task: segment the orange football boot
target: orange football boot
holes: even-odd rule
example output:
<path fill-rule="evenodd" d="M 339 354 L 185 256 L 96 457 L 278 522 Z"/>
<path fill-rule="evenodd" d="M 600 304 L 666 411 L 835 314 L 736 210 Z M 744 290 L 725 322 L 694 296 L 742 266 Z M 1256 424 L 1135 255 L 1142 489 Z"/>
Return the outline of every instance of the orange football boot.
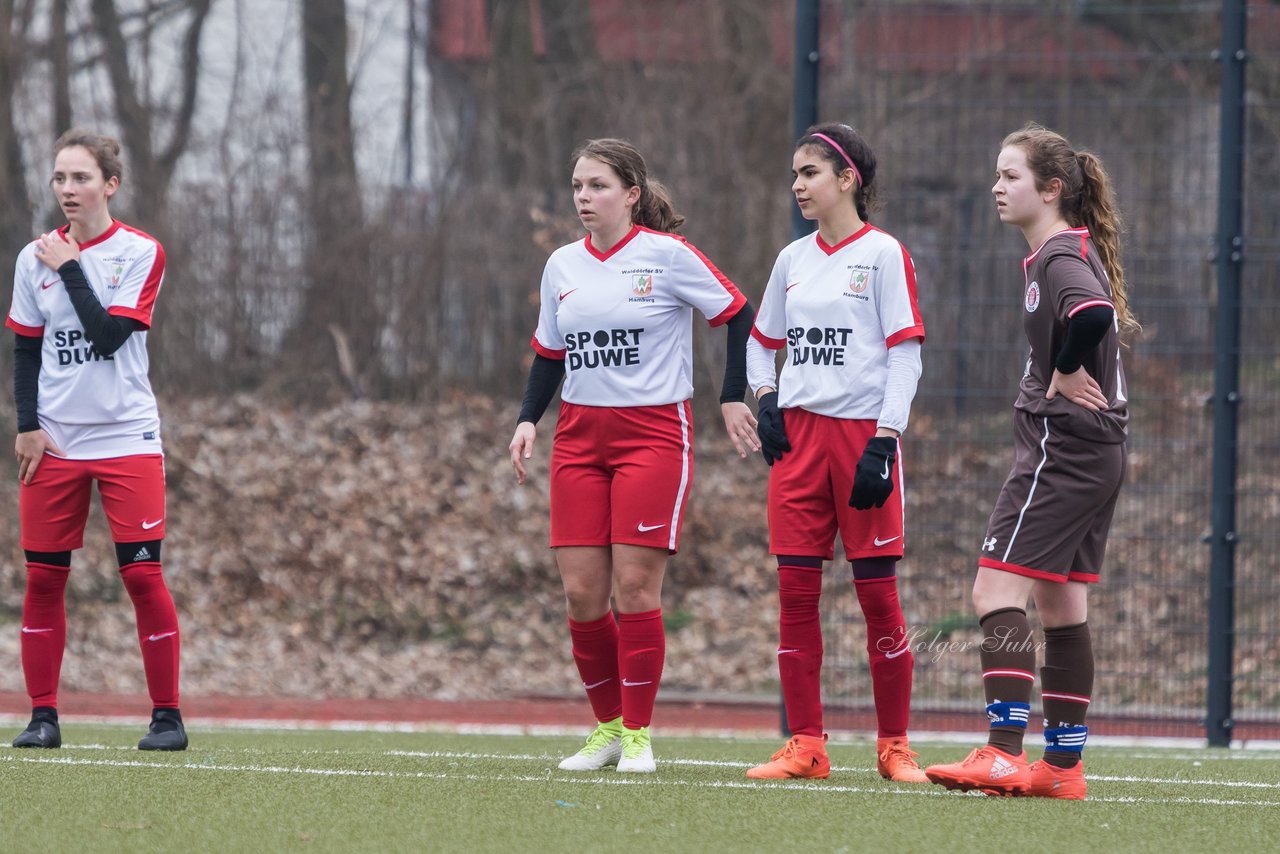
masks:
<path fill-rule="evenodd" d="M 821 738 L 796 734 L 778 751 L 774 754 L 770 762 L 748 769 L 746 776 L 753 779 L 828 778 L 830 773 L 830 765 L 825 746 L 828 736 L 824 733 Z"/>
<path fill-rule="evenodd" d="M 896 782 L 923 783 L 930 782 L 915 759 L 919 755 L 910 749 L 907 737 L 877 739 L 877 770 L 883 778 Z"/>
<path fill-rule="evenodd" d="M 1030 787 L 1026 794 L 1035 797 L 1082 800 L 1086 799 L 1087 783 L 1083 771 L 1083 763 L 1079 762 L 1071 768 L 1063 769 L 1048 763 L 1042 759 L 1029 765 Z"/>
<path fill-rule="evenodd" d="M 998 796 L 1025 795 L 1030 786 L 1030 773 L 1025 752 L 1015 756 L 990 745 L 973 750 L 962 762 L 930 766 L 924 770 L 928 779 L 949 789 L 965 791 L 977 789 L 988 795 Z"/>

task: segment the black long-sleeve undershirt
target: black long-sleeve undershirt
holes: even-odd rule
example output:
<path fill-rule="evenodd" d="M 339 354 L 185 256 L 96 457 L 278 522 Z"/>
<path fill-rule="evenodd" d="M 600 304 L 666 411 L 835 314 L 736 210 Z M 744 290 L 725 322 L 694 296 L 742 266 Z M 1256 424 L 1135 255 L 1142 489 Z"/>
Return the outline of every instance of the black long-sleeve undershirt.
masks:
<path fill-rule="evenodd" d="M 750 301 L 746 301 L 736 314 L 726 324 L 728 334 L 725 371 L 719 403 L 743 402 L 747 386 L 746 346 L 754 321 L 755 313 Z"/>
<path fill-rule="evenodd" d="M 14 381 L 14 395 L 17 417 L 17 432 L 29 432 L 40 428 L 37 413 L 39 376 L 42 364 L 42 352 L 43 340 L 42 336 L 28 336 L 19 334 L 15 336 L 13 377 Z"/>
<path fill-rule="evenodd" d="M 527 421 L 536 424 L 545 412 L 566 373 L 566 367 L 563 359 L 552 359 L 535 353 L 531 368 L 517 424 Z"/>
<path fill-rule="evenodd" d="M 1082 309 L 1069 319 L 1065 341 L 1055 360 L 1055 369 L 1064 374 L 1071 374 L 1080 368 L 1083 360 L 1103 339 L 1114 321 L 1114 311 L 1110 306 L 1098 305 Z"/>
<path fill-rule="evenodd" d="M 110 356 L 120 348 L 134 331 L 145 328 L 143 324 L 131 318 L 113 316 L 104 308 L 93 291 L 78 261 L 72 260 L 61 265 L 58 270 L 68 296 L 85 332 L 85 337 L 93 346 L 95 351 L 102 356 Z"/>

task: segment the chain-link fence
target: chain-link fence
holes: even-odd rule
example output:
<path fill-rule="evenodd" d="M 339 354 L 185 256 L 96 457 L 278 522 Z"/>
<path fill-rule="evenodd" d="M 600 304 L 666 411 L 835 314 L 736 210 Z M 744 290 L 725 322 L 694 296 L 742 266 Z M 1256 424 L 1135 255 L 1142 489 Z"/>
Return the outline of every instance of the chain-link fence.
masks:
<path fill-rule="evenodd" d="M 888 2 L 825 5 L 821 112 L 856 123 L 879 151 L 886 200 L 880 223 L 906 243 L 916 261 L 926 327 L 925 370 L 907 439 L 909 552 L 902 566 L 904 604 L 916 643 L 916 708 L 979 711 L 978 631 L 968 598 L 987 515 L 1011 460 L 1011 411 L 1026 352 L 1020 321 L 1022 236 L 998 224 L 989 192 L 1000 138 L 1030 119 L 1048 125 L 1102 156 L 1115 182 L 1127 227 L 1123 256 L 1135 310 L 1144 327 L 1124 355 L 1131 388 L 1130 467 L 1112 530 L 1102 581 L 1091 593 L 1090 618 L 1099 662 L 1092 715 L 1102 730 L 1199 736 L 1205 707 L 1210 504 L 1215 293 L 1213 261 L 1218 160 L 1218 3 L 941 4 Z M 1279 6 L 1255 3 L 1251 11 L 1246 183 L 1246 246 L 1244 271 L 1234 698 L 1237 737 L 1273 736 L 1280 721 L 1277 514 L 1280 509 L 1278 350 L 1269 331 L 1277 321 L 1277 219 L 1280 215 L 1276 151 Z M 865 637 L 846 574 L 829 578 L 828 619 L 838 628 L 829 647 L 828 703 L 855 711 L 870 702 Z"/>

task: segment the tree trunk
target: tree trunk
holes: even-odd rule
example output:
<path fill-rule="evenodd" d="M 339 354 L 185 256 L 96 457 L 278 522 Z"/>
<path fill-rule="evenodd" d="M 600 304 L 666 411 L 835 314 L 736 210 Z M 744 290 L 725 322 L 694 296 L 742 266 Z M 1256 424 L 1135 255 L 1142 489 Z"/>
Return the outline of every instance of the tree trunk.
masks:
<path fill-rule="evenodd" d="M 14 99 L 18 75 L 24 58 L 22 47 L 26 39 L 16 37 L 13 28 L 15 17 L 15 0 L 0 0 L 0 242 L 11 254 L 32 239 L 32 206 L 26 190 L 24 160 L 13 118 L 18 113 Z"/>
<path fill-rule="evenodd" d="M 306 132 L 308 151 L 306 291 L 301 312 L 290 335 L 290 349 L 300 369 L 342 379 L 352 394 L 361 394 L 363 377 L 375 371 L 376 346 L 381 324 L 366 242 L 360 187 L 356 169 L 350 107 L 351 87 L 347 66 L 347 24 L 345 0 L 310 0 L 302 4 L 302 23 Z"/>

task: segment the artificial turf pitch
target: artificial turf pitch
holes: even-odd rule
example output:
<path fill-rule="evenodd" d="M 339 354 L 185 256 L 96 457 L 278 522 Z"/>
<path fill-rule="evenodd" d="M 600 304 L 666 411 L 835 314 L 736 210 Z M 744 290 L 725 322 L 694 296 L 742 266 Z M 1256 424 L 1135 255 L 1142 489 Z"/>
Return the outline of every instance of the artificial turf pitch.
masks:
<path fill-rule="evenodd" d="M 952 793 L 935 786 L 887 783 L 875 774 L 873 748 L 868 742 L 831 744 L 832 776 L 826 781 L 757 782 L 745 779 L 745 768 L 767 759 L 781 741 L 653 737 L 659 771 L 654 775 L 558 771 L 557 761 L 580 746 L 580 738 L 387 732 L 191 729 L 192 748 L 184 753 L 144 753 L 133 749 L 141 729 L 63 723 L 64 748 L 55 751 L 0 749 L 0 850 L 45 852 L 416 851 L 574 852 L 643 851 L 889 852 L 1120 851 L 1280 851 L 1280 751 L 1089 747 L 1089 801 L 1071 802 Z M 922 764 L 962 759 L 966 745 L 918 743 Z"/>

